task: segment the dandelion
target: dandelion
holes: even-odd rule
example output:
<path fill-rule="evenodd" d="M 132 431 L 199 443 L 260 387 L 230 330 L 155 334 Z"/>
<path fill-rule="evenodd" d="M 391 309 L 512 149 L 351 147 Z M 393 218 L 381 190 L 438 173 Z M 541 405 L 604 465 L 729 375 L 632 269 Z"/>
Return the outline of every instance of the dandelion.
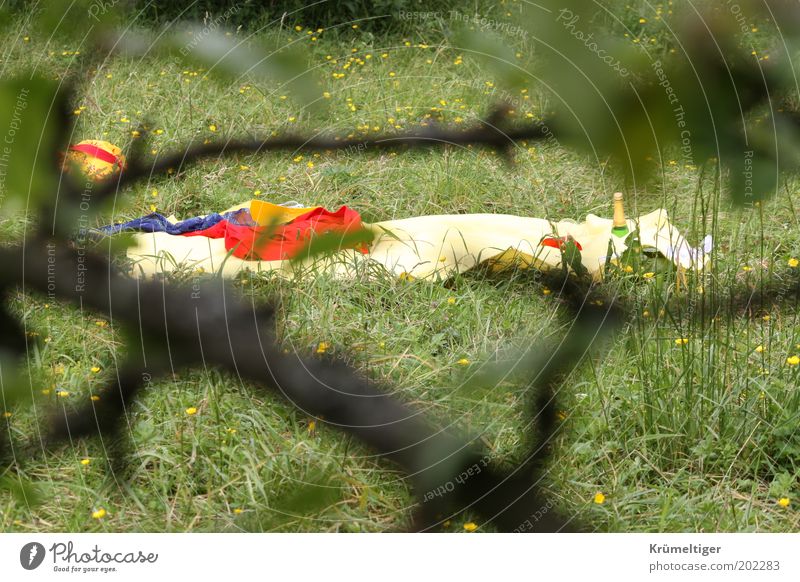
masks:
<path fill-rule="evenodd" d="M 546 287 L 542 289 L 542 294 L 546 296 L 552 293 L 552 291 L 548 288 Z"/>
<path fill-rule="evenodd" d="M 63 398 L 68 397 L 70 393 L 68 391 L 64 390 L 58 390 L 57 392 L 56 390 L 56 395 Z"/>
<path fill-rule="evenodd" d="M 459 365 L 464 366 L 469 365 L 470 361 L 466 358 L 462 358 L 457 361 L 458 366 Z"/>
<path fill-rule="evenodd" d="M 787 263 L 789 267 L 794 268 L 798 267 L 799 264 L 800 266 L 800 261 L 796 258 L 790 258 Z"/>
<path fill-rule="evenodd" d="M 796 366 L 800 364 L 800 358 L 796 355 L 792 355 L 794 356 L 791 356 L 786 359 L 786 363 L 791 366 Z"/>
<path fill-rule="evenodd" d="M 790 501 L 788 497 L 783 497 L 778 500 L 778 505 L 784 508 L 788 507 L 790 505 Z"/>
<path fill-rule="evenodd" d="M 211 132 L 215 132 L 217 131 L 217 127 L 216 124 L 210 124 L 208 127 L 208 128 Z"/>
<path fill-rule="evenodd" d="M 606 499 L 606 496 L 601 492 L 597 492 L 594 496 L 593 501 L 594 503 L 599 505 L 604 503 Z"/>
<path fill-rule="evenodd" d="M 92 518 L 96 519 L 100 519 L 104 518 L 107 514 L 106 510 L 104 508 L 100 508 L 92 512 Z"/>
<path fill-rule="evenodd" d="M 3 413 L 3 416 L 6 418 L 11 418 L 12 414 L 12 413 L 7 411 Z"/>
<path fill-rule="evenodd" d="M 454 297 L 450 297 L 447 299 L 447 303 L 450 305 L 452 305 L 456 303 L 456 299 Z"/>
<path fill-rule="evenodd" d="M 468 522 L 463 525 L 463 529 L 467 532 L 473 532 L 477 530 L 478 526 L 473 522 Z"/>
<path fill-rule="evenodd" d="M 236 515 L 239 515 L 244 511 L 240 508 L 234 508 L 232 512 Z"/>
<path fill-rule="evenodd" d="M 644 17 L 638 19 L 640 24 L 645 24 L 647 22 L 646 18 L 642 18 Z"/>
<path fill-rule="evenodd" d="M 306 165 L 307 165 L 308 168 L 314 168 L 314 162 L 312 161 L 308 161 Z"/>
<path fill-rule="evenodd" d="M 185 413 L 190 416 L 192 416 L 196 414 L 197 412 L 197 408 L 195 407 L 189 407 L 185 409 Z"/>
<path fill-rule="evenodd" d="M 654 272 L 647 272 L 643 274 L 643 277 L 646 279 L 650 279 L 654 278 L 655 274 Z"/>
<path fill-rule="evenodd" d="M 316 423 L 314 420 L 310 420 L 308 424 L 307 431 L 308 433 L 313 435 L 315 431 L 316 427 Z"/>
<path fill-rule="evenodd" d="M 327 352 L 330 348 L 330 344 L 326 342 L 320 342 L 317 347 L 316 352 L 318 354 L 323 354 Z"/>
<path fill-rule="evenodd" d="M 747 272 L 752 271 L 752 267 L 751 267 L 748 265 L 744 265 L 740 268 L 743 272 Z"/>
<path fill-rule="evenodd" d="M 631 265 L 627 265 L 624 267 L 624 271 L 627 273 L 632 273 L 634 269 L 633 268 Z"/>
<path fill-rule="evenodd" d="M 92 402 L 96 402 L 100 400 L 100 397 L 97 395 L 92 395 L 91 394 L 90 399 Z"/>
<path fill-rule="evenodd" d="M 689 342 L 689 338 L 676 338 L 674 341 L 677 346 L 685 345 Z"/>
<path fill-rule="evenodd" d="M 80 464 L 84 466 L 88 466 L 90 463 L 91 462 L 89 458 L 85 458 L 80 460 Z"/>
<path fill-rule="evenodd" d="M 761 354 L 759 353 L 763 353 L 765 350 L 765 349 L 763 345 L 759 345 L 755 348 L 755 352 Z"/>

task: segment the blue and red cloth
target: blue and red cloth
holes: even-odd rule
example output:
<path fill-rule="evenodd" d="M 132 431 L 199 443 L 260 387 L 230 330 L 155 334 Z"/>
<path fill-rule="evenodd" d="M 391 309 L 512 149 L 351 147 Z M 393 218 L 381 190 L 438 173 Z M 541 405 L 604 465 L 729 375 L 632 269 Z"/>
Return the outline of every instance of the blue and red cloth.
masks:
<path fill-rule="evenodd" d="M 260 225 L 253 219 L 249 209 L 245 208 L 221 214 L 216 213 L 172 223 L 161 214 L 154 213 L 120 224 L 101 227 L 100 231 L 106 234 L 114 234 L 127 231 L 142 232 L 162 232 L 177 236 L 202 236 L 214 239 L 224 238 L 226 250 L 241 259 L 274 261 L 293 258 L 307 247 L 313 236 L 331 233 L 343 235 L 352 234 L 362 229 L 362 222 L 359 213 L 343 205 L 334 213 L 322 207 L 316 207 L 282 224 Z M 353 243 L 349 247 L 357 247 L 363 252 L 367 251 L 358 243 Z"/>

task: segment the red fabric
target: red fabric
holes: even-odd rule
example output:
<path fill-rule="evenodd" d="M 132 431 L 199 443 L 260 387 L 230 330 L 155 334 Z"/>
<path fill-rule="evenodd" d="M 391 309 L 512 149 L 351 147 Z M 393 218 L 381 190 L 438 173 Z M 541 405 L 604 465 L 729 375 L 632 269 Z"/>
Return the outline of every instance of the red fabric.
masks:
<path fill-rule="evenodd" d="M 89 144 L 78 144 L 76 145 L 70 146 L 69 150 L 81 152 L 99 159 L 107 163 L 121 165 L 119 159 L 111 153 L 96 146 Z"/>
<path fill-rule="evenodd" d="M 362 228 L 361 218 L 359 214 L 346 206 L 342 206 L 335 213 L 320 207 L 306 213 L 285 224 L 273 227 L 240 225 L 224 220 L 207 229 L 183 234 L 183 236 L 205 236 L 211 238 L 224 238 L 226 251 L 233 249 L 233 256 L 247 260 L 280 260 L 293 258 L 309 244 L 311 236 L 331 232 L 346 234 L 355 232 Z M 366 253 L 366 249 L 360 248 L 361 252 Z"/>
<path fill-rule="evenodd" d="M 546 246 L 558 249 L 561 249 L 563 246 L 569 239 L 567 236 L 558 238 L 553 236 L 547 236 L 539 243 L 543 246 Z M 578 241 L 574 239 L 572 239 L 576 246 L 579 251 L 583 251 L 582 247 Z"/>

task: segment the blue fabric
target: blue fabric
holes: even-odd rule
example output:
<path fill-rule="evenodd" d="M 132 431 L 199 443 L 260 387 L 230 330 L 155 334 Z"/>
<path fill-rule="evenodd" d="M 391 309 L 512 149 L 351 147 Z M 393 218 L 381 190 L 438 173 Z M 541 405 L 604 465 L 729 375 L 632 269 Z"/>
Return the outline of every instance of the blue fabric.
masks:
<path fill-rule="evenodd" d="M 106 234 L 114 234 L 126 231 L 151 232 L 165 232 L 172 235 L 180 235 L 210 228 L 224 219 L 234 224 L 252 226 L 257 226 L 250 213 L 248 208 L 235 211 L 222 214 L 214 213 L 204 216 L 190 218 L 173 224 L 164 216 L 158 213 L 153 213 L 124 223 L 104 226 L 97 229 Z"/>

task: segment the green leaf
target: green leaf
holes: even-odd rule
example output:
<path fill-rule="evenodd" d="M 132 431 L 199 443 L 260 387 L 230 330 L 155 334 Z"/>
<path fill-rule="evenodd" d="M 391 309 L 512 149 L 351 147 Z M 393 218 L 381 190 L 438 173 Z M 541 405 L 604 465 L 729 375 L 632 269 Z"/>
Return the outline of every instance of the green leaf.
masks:
<path fill-rule="evenodd" d="M 58 142 L 57 83 L 37 77 L 27 78 L 23 77 L 0 82 L 0 213 L 14 212 L 27 207 L 36 208 L 46 200 L 54 200 L 56 191 L 57 161 L 62 146 Z"/>
<path fill-rule="evenodd" d="M 473 53 L 484 60 L 484 64 L 496 75 L 498 82 L 510 88 L 520 87 L 526 83 L 529 76 L 525 70 L 518 65 L 515 50 L 494 33 L 483 30 L 471 30 L 464 28 L 456 33 L 454 43 L 458 46 Z"/>
<path fill-rule="evenodd" d="M 306 53 L 291 46 L 275 44 L 271 46 L 259 44 L 255 41 L 246 41 L 232 33 L 199 25 L 194 25 L 182 29 L 167 38 L 167 46 L 173 54 L 191 63 L 205 67 L 213 74 L 217 74 L 228 80 L 232 79 L 239 82 L 244 78 L 273 87 L 275 91 L 290 93 L 305 106 L 319 106 L 325 100 L 320 99 L 316 78 L 311 72 L 307 62 Z"/>

